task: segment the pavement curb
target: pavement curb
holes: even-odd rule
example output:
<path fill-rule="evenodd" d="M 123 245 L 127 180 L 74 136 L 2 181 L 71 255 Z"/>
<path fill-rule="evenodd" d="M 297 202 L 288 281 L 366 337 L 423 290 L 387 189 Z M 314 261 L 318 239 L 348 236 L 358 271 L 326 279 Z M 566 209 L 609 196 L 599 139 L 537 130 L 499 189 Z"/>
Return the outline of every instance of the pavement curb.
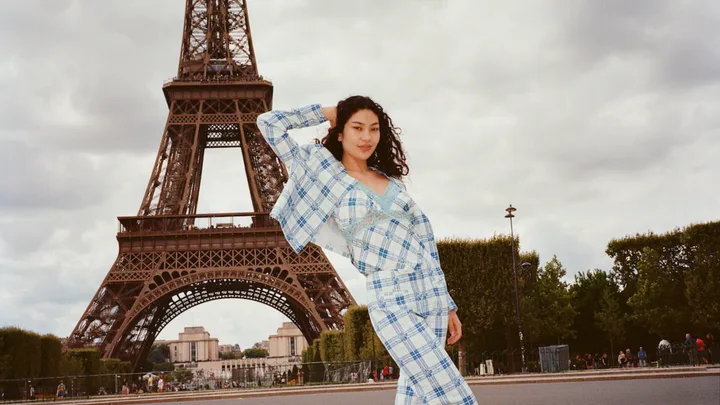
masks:
<path fill-rule="evenodd" d="M 107 399 L 99 398 L 75 401 L 62 401 L 67 405 L 130 405 L 181 402 L 204 400 L 218 400 L 297 395 L 324 394 L 386 390 L 396 390 L 396 382 L 388 383 L 341 385 L 330 385 L 307 387 L 282 388 L 273 390 L 251 391 L 214 392 L 171 394 L 165 394 L 150 396 L 143 395 L 139 396 Z M 684 370 L 644 371 L 636 371 L 628 373 L 612 372 L 583 372 L 579 375 L 565 374 L 531 376 L 479 377 L 467 378 L 467 383 L 472 386 L 487 385 L 536 384 L 599 381 L 609 381 L 645 379 L 693 378 L 713 376 L 720 376 L 720 368 L 710 369 L 699 369 L 695 368 Z"/>

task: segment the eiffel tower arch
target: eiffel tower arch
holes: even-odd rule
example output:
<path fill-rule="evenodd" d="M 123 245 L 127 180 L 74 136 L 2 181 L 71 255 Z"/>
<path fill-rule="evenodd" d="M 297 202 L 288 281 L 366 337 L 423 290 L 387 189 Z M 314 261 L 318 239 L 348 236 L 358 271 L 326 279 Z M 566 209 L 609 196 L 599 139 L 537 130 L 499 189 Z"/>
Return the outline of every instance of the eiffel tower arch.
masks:
<path fill-rule="evenodd" d="M 157 335 L 173 319 L 190 308 L 216 299 L 235 298 L 256 301 L 276 309 L 297 325 L 308 341 L 315 340 L 324 329 L 340 329 L 343 323 L 342 311 L 356 302 L 321 249 L 311 244 L 297 255 L 287 243 L 277 223 L 268 215 L 287 180 L 287 171 L 260 134 L 255 123 L 257 116 L 272 108 L 273 85 L 258 73 L 245 0 L 187 0 L 181 51 L 177 76 L 162 87 L 169 111 L 156 160 L 137 216 L 119 218 L 118 257 L 67 341 L 67 347 L 98 347 L 105 358 L 117 358 L 132 362 L 134 370 L 140 370 Z M 198 214 L 197 208 L 204 157 L 207 148 L 237 148 L 241 150 L 254 212 Z"/>

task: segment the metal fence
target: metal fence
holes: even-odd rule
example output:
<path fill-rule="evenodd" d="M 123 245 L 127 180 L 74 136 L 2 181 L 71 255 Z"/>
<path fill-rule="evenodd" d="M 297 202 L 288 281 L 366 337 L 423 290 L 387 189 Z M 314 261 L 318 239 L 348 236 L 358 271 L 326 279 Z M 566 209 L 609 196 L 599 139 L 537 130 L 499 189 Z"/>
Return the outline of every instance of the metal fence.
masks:
<path fill-rule="evenodd" d="M 230 363 L 219 370 L 207 370 L 199 368 L 179 368 L 174 371 L 163 372 L 29 378 L 0 380 L 0 403 L 32 401 L 40 402 L 57 400 L 60 393 L 65 399 L 77 399 L 108 395 L 135 395 L 148 393 L 230 389 L 251 389 L 298 385 L 363 383 L 373 376 L 377 380 L 382 379 L 383 363 L 367 361 L 348 362 L 332 362 L 265 364 L 244 366 Z M 488 350 L 467 363 L 467 375 L 498 375 L 520 373 L 522 369 L 522 357 L 521 350 Z M 694 347 L 681 344 L 674 344 L 655 353 L 656 362 L 649 362 L 649 366 L 665 367 L 674 366 L 693 366 L 709 364 L 714 360 L 708 351 L 700 352 Z M 525 354 L 527 371 L 531 373 L 541 373 L 539 348 L 530 348 Z M 616 358 L 611 356 L 608 363 L 609 368 L 618 368 Z M 158 386 L 158 377 L 163 377 L 164 385 L 161 390 Z M 391 379 L 397 378 L 399 370 L 395 367 Z M 64 387 L 64 392 L 59 392 L 59 387 Z M 567 361 L 572 362 L 572 356 Z"/>
<path fill-rule="evenodd" d="M 87 398 L 91 396 L 112 394 L 121 392 L 121 388 L 124 381 L 131 385 L 136 381 L 141 381 L 144 373 L 136 374 L 116 374 L 54 377 L 13 379 L 0 380 L 0 399 L 3 403 L 11 401 L 34 401 L 38 402 L 53 401 L 57 399 L 82 398 Z"/>
<path fill-rule="evenodd" d="M 659 347 L 656 352 L 657 363 L 657 367 L 683 366 L 695 366 L 711 364 L 718 361 L 708 350 L 698 351 L 696 346 L 690 346 L 683 344 L 672 344 L 669 346 L 663 347 Z"/>
<path fill-rule="evenodd" d="M 510 350 L 505 350 L 485 351 L 480 354 L 479 361 L 470 361 L 468 366 L 467 373 L 469 375 L 498 374 L 498 375 L 518 373 L 522 372 L 522 353 L 520 349 Z M 537 347 L 526 350 L 525 357 L 527 372 L 541 372 Z M 488 360 L 492 360 L 492 370 L 489 370 L 488 364 Z M 485 373 L 483 373 L 483 367 L 484 365 Z"/>
<path fill-rule="evenodd" d="M 266 388 L 272 387 L 300 385 L 357 383 L 367 382 L 373 370 L 373 361 L 349 361 L 347 362 L 325 362 L 285 364 L 269 364 L 229 367 L 218 370 L 206 370 L 199 368 L 179 368 L 174 371 L 121 374 L 94 375 L 12 379 L 0 380 L 0 403 L 19 402 L 37 402 L 54 401 L 60 399 L 84 399 L 92 397 L 111 395 L 134 395 L 151 393 L 205 390 Z M 382 370 L 380 363 L 376 362 L 376 376 L 382 376 Z M 158 379 L 163 377 L 163 385 L 158 385 Z"/>

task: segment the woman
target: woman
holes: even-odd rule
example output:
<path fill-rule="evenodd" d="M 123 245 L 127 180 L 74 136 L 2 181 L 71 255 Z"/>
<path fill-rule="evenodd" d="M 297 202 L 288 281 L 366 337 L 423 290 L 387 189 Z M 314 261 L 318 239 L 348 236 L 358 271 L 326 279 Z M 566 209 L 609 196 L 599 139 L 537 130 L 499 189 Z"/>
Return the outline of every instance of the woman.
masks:
<path fill-rule="evenodd" d="M 270 215 L 279 222 L 287 240 L 296 253 L 311 242 L 349 258 L 355 266 L 367 279 L 369 313 L 374 329 L 400 368 L 395 404 L 477 404 L 473 394 L 444 349 L 446 334 L 450 332 L 449 345 L 461 338 L 461 324 L 456 313 L 457 307 L 449 295 L 439 260 L 435 239 L 429 221 L 408 194 L 401 179 L 409 172 L 398 133 L 390 118 L 379 105 L 367 97 L 354 96 L 340 102 L 336 107 L 325 107 L 315 104 L 287 111 L 271 111 L 258 116 L 258 127 L 268 143 L 289 170 L 290 176 Z M 326 137 L 314 144 L 300 146 L 286 133 L 292 129 L 318 125 L 330 120 L 330 129 Z"/>

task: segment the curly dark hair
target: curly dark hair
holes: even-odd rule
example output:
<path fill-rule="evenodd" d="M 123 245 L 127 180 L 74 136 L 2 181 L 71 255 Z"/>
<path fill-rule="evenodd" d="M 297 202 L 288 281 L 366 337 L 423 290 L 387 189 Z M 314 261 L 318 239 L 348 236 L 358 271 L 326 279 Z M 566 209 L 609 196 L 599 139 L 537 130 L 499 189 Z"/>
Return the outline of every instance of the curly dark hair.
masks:
<path fill-rule="evenodd" d="M 361 110 L 370 110 L 378 116 L 380 128 L 380 138 L 375 152 L 367 161 L 368 166 L 394 178 L 398 179 L 409 174 L 409 168 L 406 162 L 406 157 L 399 138 L 401 130 L 394 126 L 391 119 L 381 106 L 368 97 L 364 96 L 351 96 L 337 103 L 337 116 L 335 125 L 322 140 L 315 140 L 329 150 L 338 161 L 342 161 L 343 153 L 343 145 L 337 138 L 353 114 Z"/>

